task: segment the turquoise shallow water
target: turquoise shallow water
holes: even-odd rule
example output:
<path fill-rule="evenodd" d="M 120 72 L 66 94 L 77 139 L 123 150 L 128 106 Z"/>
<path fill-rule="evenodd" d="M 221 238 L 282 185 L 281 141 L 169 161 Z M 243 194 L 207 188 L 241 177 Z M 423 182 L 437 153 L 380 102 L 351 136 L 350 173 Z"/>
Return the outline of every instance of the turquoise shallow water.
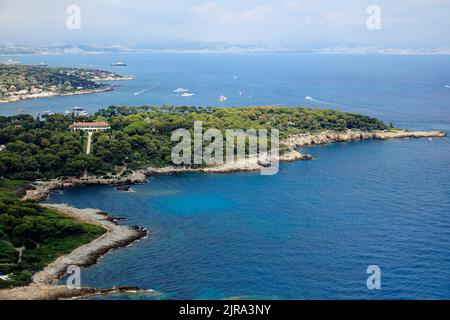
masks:
<path fill-rule="evenodd" d="M 135 193 L 122 193 L 111 187 L 74 188 L 53 194 L 48 201 L 97 208 L 126 218 L 125 223 L 150 228 L 151 237 L 133 246 L 116 251 L 106 256 L 96 265 L 82 271 L 82 284 L 103 287 L 127 285 L 156 290 L 160 295 L 112 295 L 109 299 L 211 299 L 235 297 L 281 299 L 400 299 L 450 299 L 450 170 L 450 143 L 448 139 L 351 142 L 311 148 L 306 151 L 319 157 L 316 161 L 282 164 L 279 175 L 266 178 L 252 172 L 223 175 L 187 174 L 149 178 L 148 184 L 133 187 Z M 219 105 L 218 96 L 222 93 L 229 98 L 224 106 L 280 103 L 342 109 L 376 116 L 405 128 L 450 130 L 450 88 L 450 58 L 446 56 L 351 56 L 280 54 L 254 55 L 149 55 L 22 56 L 14 59 L 27 63 L 45 62 L 51 65 L 92 66 L 109 69 L 110 62 L 124 60 L 129 67 L 112 70 L 137 77 L 135 81 L 123 82 L 116 91 L 104 94 L 32 100 L 0 106 L 0 114 L 11 114 L 21 107 L 32 113 L 45 110 L 64 111 L 79 105 L 92 112 L 112 104 L 160 104 Z M 382 291 L 368 291 L 366 285 L 366 268 L 373 263 L 382 267 Z M 196 94 L 186 100 L 171 93 L 176 87 L 187 87 Z"/>
<path fill-rule="evenodd" d="M 282 299 L 350 299 L 354 298 L 411 299 L 449 298 L 450 270 L 450 192 L 448 186 L 450 145 L 447 139 L 437 139 L 337 144 L 309 149 L 310 153 L 320 157 L 316 161 L 284 164 L 280 173 L 272 178 L 250 173 L 223 175 L 187 174 L 149 178 L 149 184 L 132 187 L 136 193 L 121 193 L 110 187 L 74 188 L 52 196 L 49 202 L 66 203 L 81 207 L 95 207 L 126 218 L 126 223 L 148 227 L 152 233 L 150 238 L 133 246 L 108 255 L 98 264 L 83 271 L 83 283 L 96 286 L 131 285 L 157 290 L 164 299 L 205 299 L 239 297 Z M 377 263 L 382 269 L 382 290 L 375 292 L 366 289 L 366 267 Z M 122 295 L 107 298 L 126 298 Z M 127 298 L 149 298 L 145 296 Z"/>

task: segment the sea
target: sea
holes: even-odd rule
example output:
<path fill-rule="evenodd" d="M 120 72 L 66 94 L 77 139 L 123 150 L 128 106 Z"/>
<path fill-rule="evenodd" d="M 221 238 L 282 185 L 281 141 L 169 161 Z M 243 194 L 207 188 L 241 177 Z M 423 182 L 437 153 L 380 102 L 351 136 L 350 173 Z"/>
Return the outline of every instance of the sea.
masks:
<path fill-rule="evenodd" d="M 300 150 L 318 157 L 314 160 L 281 164 L 281 171 L 276 176 L 262 176 L 257 173 L 205 174 L 195 173 L 150 177 L 147 184 L 132 186 L 132 192 L 122 192 L 108 186 L 78 187 L 54 192 L 47 202 L 68 204 L 82 208 L 96 208 L 126 219 L 122 223 L 149 228 L 149 237 L 131 246 L 110 252 L 95 265 L 81 270 L 82 285 L 98 287 L 129 286 L 143 288 L 147 293 L 98 296 L 90 299 L 320 299 L 450 299 L 450 143 L 448 138 L 433 138 L 341 143 L 305 148 Z M 111 105 L 244 106 L 264 105 L 336 109 L 370 115 L 409 130 L 442 130 L 450 133 L 450 55 L 322 55 L 290 53 L 226 54 L 137 53 L 129 54 L 1 56 L 0 60 L 14 59 L 26 64 L 44 63 L 53 66 L 88 67 L 110 70 L 126 76 L 133 76 L 135 80 L 115 82 L 114 92 L 77 96 L 56 97 L 0 104 L 0 116 L 19 113 L 64 112 L 79 106 L 91 113 Z M 380 289 L 369 289 L 371 280 L 370 265 L 379 268 Z M 193 96 L 183 97 L 173 91 L 178 88 L 188 89 Z M 127 67 L 111 67 L 117 61 L 125 62 Z"/>

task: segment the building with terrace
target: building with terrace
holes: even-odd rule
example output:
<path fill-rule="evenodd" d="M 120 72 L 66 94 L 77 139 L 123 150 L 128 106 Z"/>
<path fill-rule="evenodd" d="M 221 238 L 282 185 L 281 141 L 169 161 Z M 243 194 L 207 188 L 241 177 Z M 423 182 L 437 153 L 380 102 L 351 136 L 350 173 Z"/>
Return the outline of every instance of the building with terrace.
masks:
<path fill-rule="evenodd" d="M 110 126 L 108 123 L 104 122 L 86 122 L 80 123 L 82 122 L 78 123 L 75 123 L 69 126 L 69 129 L 74 132 L 78 131 L 89 132 L 97 132 L 106 131 L 112 128 Z"/>

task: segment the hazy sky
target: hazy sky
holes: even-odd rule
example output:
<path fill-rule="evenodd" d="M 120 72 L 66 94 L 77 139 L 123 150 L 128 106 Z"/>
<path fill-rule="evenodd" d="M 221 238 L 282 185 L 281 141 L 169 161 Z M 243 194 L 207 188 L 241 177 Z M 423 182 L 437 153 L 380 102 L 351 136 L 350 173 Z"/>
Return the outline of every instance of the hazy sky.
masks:
<path fill-rule="evenodd" d="M 177 40 L 226 42 L 246 44 L 279 44 L 297 46 L 346 43 L 351 44 L 372 44 L 381 46 L 404 45 L 423 45 L 450 46 L 450 0 L 256 0 L 121 0 L 80 0 L 76 1 L 54 0 L 0 0 L 0 44 L 9 41 L 42 44 L 57 42 L 69 43 L 130 44 L 135 42 L 148 43 L 157 40 Z M 81 10 L 81 30 L 70 30 L 65 26 L 68 16 L 66 12 L 68 5 L 77 4 Z M 378 5 L 381 9 L 381 30 L 367 30 L 366 21 L 369 16 L 366 11 L 369 5 Z"/>

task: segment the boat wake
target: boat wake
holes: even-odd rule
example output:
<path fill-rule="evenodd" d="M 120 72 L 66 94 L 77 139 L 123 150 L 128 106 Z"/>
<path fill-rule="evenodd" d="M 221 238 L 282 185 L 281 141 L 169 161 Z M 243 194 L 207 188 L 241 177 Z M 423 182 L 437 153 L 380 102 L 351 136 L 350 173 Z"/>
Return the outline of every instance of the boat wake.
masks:
<path fill-rule="evenodd" d="M 316 99 L 310 96 L 306 96 L 308 97 L 305 97 L 305 101 L 306 100 L 318 103 L 330 105 L 337 105 L 337 104 L 330 102 L 325 101 Z"/>
<path fill-rule="evenodd" d="M 310 96 L 306 96 L 305 99 L 305 100 L 313 102 L 319 104 L 329 106 L 337 107 L 345 109 L 357 110 L 361 110 L 365 112 L 365 113 L 374 114 L 373 110 L 370 109 L 370 108 L 354 106 L 349 105 L 345 105 L 327 101 L 316 99 Z"/>
<path fill-rule="evenodd" d="M 450 89 L 450 85 L 446 85 L 443 87 Z"/>
<path fill-rule="evenodd" d="M 148 91 L 148 89 L 144 89 L 146 90 L 139 91 L 134 93 L 135 97 L 136 96 L 140 95 Z"/>

